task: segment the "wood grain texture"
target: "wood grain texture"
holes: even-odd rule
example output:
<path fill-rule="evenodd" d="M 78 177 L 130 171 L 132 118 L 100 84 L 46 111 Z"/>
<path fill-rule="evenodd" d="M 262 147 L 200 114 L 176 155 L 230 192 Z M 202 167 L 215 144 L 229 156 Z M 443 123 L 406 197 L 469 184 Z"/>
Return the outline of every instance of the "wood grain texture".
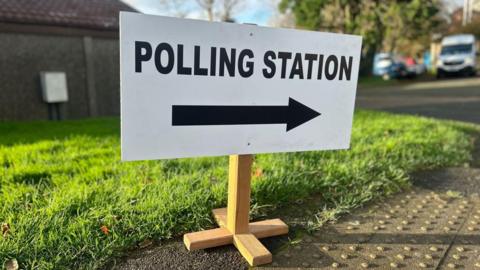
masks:
<path fill-rule="evenodd" d="M 288 234 L 289 228 L 288 230 L 288 225 L 285 224 L 282 220 L 278 219 L 268 219 L 270 220 L 266 220 L 255 222 L 250 223 L 249 226 L 250 233 L 254 235 L 258 238 L 263 238 L 281 235 Z"/>
<path fill-rule="evenodd" d="M 227 208 L 218 208 L 212 210 L 212 213 L 216 222 L 219 226 L 223 228 L 226 227 L 227 221 Z"/>
<path fill-rule="evenodd" d="M 258 238 L 262 238 L 281 235 L 288 234 L 288 225 L 283 222 L 282 220 L 278 219 L 270 219 L 268 220 L 258 221 L 249 223 L 249 232 L 256 236 Z M 227 215 L 227 208 L 220 208 L 212 210 L 212 212 L 214 217 L 219 226 L 226 229 Z"/>
<path fill-rule="evenodd" d="M 248 233 L 250 202 L 250 192 L 251 170 L 253 159 L 253 155 L 231 155 L 229 162 L 229 173 L 228 194 L 227 217 L 227 228 L 234 234 Z"/>
<path fill-rule="evenodd" d="M 233 238 L 234 244 L 239 251 L 251 266 L 255 266 L 272 262 L 272 255 L 253 234 L 236 234 Z"/>
<path fill-rule="evenodd" d="M 188 250 L 192 251 L 193 250 L 203 249 L 208 248 L 220 246 L 230 244 L 233 242 L 233 237 L 229 230 L 225 228 L 218 228 L 214 229 L 196 232 L 190 233 L 184 235 L 184 243 Z"/>

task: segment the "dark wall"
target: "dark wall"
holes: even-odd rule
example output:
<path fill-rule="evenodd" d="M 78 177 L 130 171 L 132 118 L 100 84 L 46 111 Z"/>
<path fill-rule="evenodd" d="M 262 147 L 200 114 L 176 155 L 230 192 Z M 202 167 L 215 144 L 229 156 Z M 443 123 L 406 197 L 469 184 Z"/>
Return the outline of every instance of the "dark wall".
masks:
<path fill-rule="evenodd" d="M 120 90 L 119 67 L 119 44 L 117 40 L 114 41 L 106 39 L 93 39 L 93 52 L 95 79 L 95 84 L 97 103 L 97 110 L 99 115 L 105 116 L 120 115 Z"/>
<path fill-rule="evenodd" d="M 56 36 L 19 33 L 0 33 L 0 120 L 45 120 L 49 118 L 48 105 L 42 101 L 39 75 L 40 71 L 66 71 L 69 101 L 61 106 L 63 116 L 67 119 L 90 117 L 89 98 L 96 98 L 98 116 L 113 115 L 119 115 L 119 75 L 118 40 L 94 38 L 93 43 L 94 75 L 96 96 L 92 97 L 87 92 L 87 78 L 84 39 L 80 36 Z"/>

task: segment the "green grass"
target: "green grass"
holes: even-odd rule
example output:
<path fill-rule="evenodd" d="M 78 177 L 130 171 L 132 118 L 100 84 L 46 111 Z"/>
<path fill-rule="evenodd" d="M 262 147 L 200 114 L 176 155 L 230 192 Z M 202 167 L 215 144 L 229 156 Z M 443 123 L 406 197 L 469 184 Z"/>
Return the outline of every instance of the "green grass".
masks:
<path fill-rule="evenodd" d="M 363 77 L 359 77 L 359 81 L 358 82 L 359 88 L 383 87 L 397 85 L 401 82 L 400 81 L 395 79 L 389 80 L 385 80 L 381 77 L 377 76 L 361 76 Z"/>
<path fill-rule="evenodd" d="M 120 163 L 119 119 L 92 120 L 58 122 L 0 123 L 0 223 L 9 223 L 10 229 L 4 238 L 0 234 L 0 266 L 9 259 L 16 258 L 23 269 L 58 269 L 99 268 L 114 256 L 146 239 L 161 240 L 212 226 L 209 210 L 226 204 L 227 157 L 186 159 Z M 255 159 L 252 196 L 253 203 L 259 205 L 270 204 L 277 205 L 320 192 L 328 204 L 342 210 L 356 207 L 370 200 L 396 192 L 409 185 L 408 173 L 420 169 L 460 164 L 468 161 L 471 155 L 473 132 L 478 132 L 478 128 L 470 125 L 382 113 L 359 111 L 355 116 L 351 150 L 257 155 Z M 109 227 L 109 234 L 102 233 L 101 226 Z"/>

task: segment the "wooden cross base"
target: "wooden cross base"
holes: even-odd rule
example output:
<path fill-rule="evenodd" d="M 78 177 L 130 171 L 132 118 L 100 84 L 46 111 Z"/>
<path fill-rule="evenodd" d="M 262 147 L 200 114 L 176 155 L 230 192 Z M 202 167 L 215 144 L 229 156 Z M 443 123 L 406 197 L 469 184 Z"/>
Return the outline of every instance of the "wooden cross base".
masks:
<path fill-rule="evenodd" d="M 213 210 L 213 214 L 220 228 L 185 234 L 184 237 L 184 242 L 188 250 L 197 250 L 225 245 L 233 243 L 250 265 L 255 266 L 272 262 L 272 255 L 261 243 L 257 238 L 261 238 L 280 235 L 288 233 L 288 227 L 284 222 L 279 219 L 274 219 L 249 223 L 251 170 L 253 159 L 253 155 L 231 155 L 229 165 L 228 202 L 227 208 L 222 208 Z"/>
<path fill-rule="evenodd" d="M 184 243 L 189 251 L 208 248 L 231 244 L 233 243 L 250 265 L 253 266 L 269 263 L 272 261 L 272 255 L 262 244 L 258 239 L 286 234 L 288 233 L 288 227 L 284 222 L 279 219 L 273 219 L 249 223 L 249 233 L 235 234 L 231 233 L 226 226 L 227 222 L 227 208 L 219 208 L 212 211 L 216 221 L 220 228 L 184 234 Z"/>

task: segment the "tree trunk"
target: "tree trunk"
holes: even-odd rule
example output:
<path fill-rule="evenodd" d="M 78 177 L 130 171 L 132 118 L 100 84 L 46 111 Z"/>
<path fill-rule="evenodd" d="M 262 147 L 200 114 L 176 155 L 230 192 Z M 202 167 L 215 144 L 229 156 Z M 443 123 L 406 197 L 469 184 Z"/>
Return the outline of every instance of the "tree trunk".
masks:
<path fill-rule="evenodd" d="M 365 54 L 362 54 L 360 65 L 360 76 L 368 76 L 372 75 L 373 71 L 374 58 L 377 48 L 376 46 L 369 46 L 366 50 Z"/>

